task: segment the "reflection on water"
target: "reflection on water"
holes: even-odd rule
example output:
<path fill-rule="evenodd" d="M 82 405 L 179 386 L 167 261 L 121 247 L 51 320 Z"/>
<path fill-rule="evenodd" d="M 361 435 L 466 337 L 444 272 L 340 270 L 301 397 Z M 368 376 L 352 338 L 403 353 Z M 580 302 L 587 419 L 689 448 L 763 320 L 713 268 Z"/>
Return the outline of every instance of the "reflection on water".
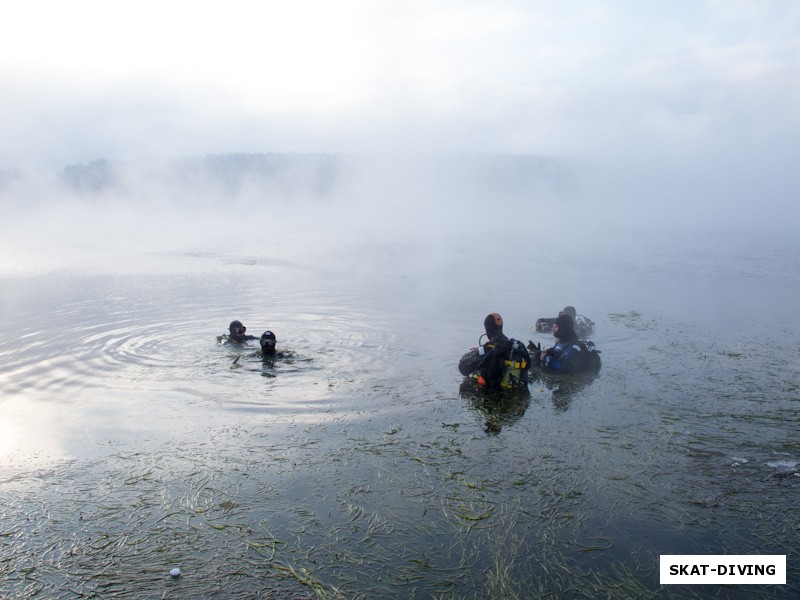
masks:
<path fill-rule="evenodd" d="M 509 392 L 490 391 L 477 387 L 474 381 L 467 379 L 460 385 L 460 392 L 462 399 L 466 400 L 469 407 L 480 414 L 485 422 L 485 430 L 487 434 L 499 434 L 504 426 L 509 426 L 521 419 L 529 405 L 531 397 L 530 391 L 526 388 Z"/>
<path fill-rule="evenodd" d="M 91 253 L 64 268 L 4 269 L 0 278 L 0 403 L 0 572 L 2 597 L 454 597 L 716 597 L 720 588 L 659 588 L 659 554 L 787 554 L 788 586 L 727 588 L 727 598 L 794 597 L 797 593 L 799 527 L 794 502 L 800 489 L 798 320 L 788 308 L 799 290 L 784 274 L 800 263 L 796 246 L 751 245 L 742 253 L 738 240 L 701 240 L 691 247 L 618 241 L 573 256 L 562 266 L 525 262 L 525 278 L 500 268 L 504 245 L 474 257 L 472 240 L 439 241 L 435 252 L 413 241 L 334 244 L 316 240 L 273 245 L 267 254 L 258 250 L 132 253 L 104 263 Z M 603 354 L 603 369 L 596 378 L 536 378 L 522 396 L 496 397 L 464 386 L 455 363 L 479 335 L 486 312 L 502 312 L 508 335 L 547 344 L 553 340 L 533 330 L 535 320 L 551 306 L 584 306 L 595 322 L 594 340 Z M 271 328 L 290 357 L 263 362 L 256 341 L 236 348 L 216 342 L 232 319 L 241 319 L 253 334 Z M 764 313 L 761 302 L 766 293 L 775 311 Z M 175 566 L 185 575 L 174 581 L 168 574 Z M 687 260 L 701 250 L 702 262 Z"/>
<path fill-rule="evenodd" d="M 531 380 L 533 386 L 538 386 L 551 392 L 551 399 L 553 407 L 556 412 L 563 412 L 567 410 L 574 399 L 586 390 L 599 375 L 595 373 L 583 373 L 565 376 L 543 372 L 535 372 Z"/>

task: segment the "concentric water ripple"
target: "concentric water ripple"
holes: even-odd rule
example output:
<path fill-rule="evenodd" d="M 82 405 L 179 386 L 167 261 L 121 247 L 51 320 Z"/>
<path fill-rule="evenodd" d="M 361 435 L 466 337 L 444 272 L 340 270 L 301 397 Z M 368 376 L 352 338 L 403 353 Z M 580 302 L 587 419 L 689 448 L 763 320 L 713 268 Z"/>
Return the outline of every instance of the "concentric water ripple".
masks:
<path fill-rule="evenodd" d="M 415 358 L 415 344 L 409 336 L 393 331 L 389 315 L 348 304 L 358 299 L 359 292 L 346 286 L 322 298 L 317 290 L 294 290 L 290 301 L 279 307 L 274 300 L 262 309 L 258 282 L 234 298 L 225 279 L 211 285 L 201 277 L 191 282 L 181 281 L 177 291 L 173 279 L 131 280 L 76 277 L 70 288 L 72 298 L 37 292 L 41 282 L 33 281 L 23 306 L 15 308 L 23 331 L 15 337 L 9 334 L 0 342 L 0 357 L 3 361 L 2 380 L 5 391 L 12 394 L 34 394 L 46 401 L 56 402 L 93 389 L 101 393 L 116 390 L 144 390 L 180 388 L 181 392 L 229 406 L 307 410 L 312 404 L 325 405 L 330 394 L 338 394 L 343 387 L 369 385 L 371 379 L 389 380 L 399 368 Z M 257 341 L 235 346 L 218 340 L 234 317 L 243 320 L 256 337 L 267 327 L 277 332 L 280 349 L 288 353 L 288 358 L 262 362 Z M 346 400 L 338 405 L 343 409 L 349 406 Z"/>
<path fill-rule="evenodd" d="M 170 376 L 173 369 L 188 368 L 204 359 L 207 350 L 196 343 L 186 343 L 197 334 L 197 328 L 189 321 L 165 323 L 148 319 L 140 315 L 117 315 L 114 321 L 99 321 L 90 313 L 71 312 L 72 323 L 63 322 L 63 315 L 55 314 L 49 323 L 27 323 L 29 330 L 13 349 L 7 348 L 1 353 L 4 362 L 3 379 L 9 391 L 17 392 L 29 389 L 58 392 L 87 387 L 107 386 L 128 379 L 133 382 L 143 378 L 158 379 Z M 37 330 L 36 325 L 47 326 Z"/>

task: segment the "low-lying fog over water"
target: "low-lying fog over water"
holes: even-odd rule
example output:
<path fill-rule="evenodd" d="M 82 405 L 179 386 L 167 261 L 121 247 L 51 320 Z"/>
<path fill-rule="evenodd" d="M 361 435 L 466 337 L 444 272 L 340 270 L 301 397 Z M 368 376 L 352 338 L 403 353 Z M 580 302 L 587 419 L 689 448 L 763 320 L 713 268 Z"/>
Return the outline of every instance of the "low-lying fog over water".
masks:
<path fill-rule="evenodd" d="M 239 599 L 800 598 L 800 355 L 799 332 L 800 212 L 800 3 L 792 0 L 661 2 L 606 0 L 596 2 L 409 0 L 33 1 L 4 3 L 0 32 L 0 598 Z M 568 304 L 592 320 L 603 369 L 594 378 L 533 378 L 527 394 L 500 398 L 476 392 L 458 374 L 457 362 L 479 339 L 486 314 L 501 312 L 507 335 L 547 346 L 553 339 L 534 330 L 538 317 L 553 317 Z M 666 554 L 787 555 L 787 585 L 660 585 L 659 557 Z M 217 339 L 238 319 L 256 336 L 272 329 L 285 356 L 263 362 L 256 340 L 237 348 Z"/>
<path fill-rule="evenodd" d="M 104 183 L 67 174 L 7 217 L 0 248 L 0 597 L 251 598 L 707 598 L 791 598 L 799 594 L 800 395 L 799 240 L 790 234 L 708 229 L 614 228 L 587 205 L 501 198 L 487 185 L 460 209 L 452 207 L 452 182 L 419 194 L 367 184 L 335 197 L 309 190 L 303 198 L 245 193 L 190 181 L 185 195 L 150 193 L 170 206 L 103 192 Z M 592 338 L 602 352 L 603 368 L 593 380 L 534 379 L 527 395 L 493 399 L 466 386 L 456 367 L 459 357 L 478 341 L 487 312 L 501 312 L 507 335 L 547 345 L 553 338 L 534 332 L 534 322 L 569 304 L 596 323 Z M 659 586 L 661 554 L 787 554 L 787 586 Z M 236 318 L 255 336 L 270 328 L 289 356 L 265 364 L 254 341 L 238 348 L 217 341 Z M 206 187 L 200 209 L 191 204 Z"/>

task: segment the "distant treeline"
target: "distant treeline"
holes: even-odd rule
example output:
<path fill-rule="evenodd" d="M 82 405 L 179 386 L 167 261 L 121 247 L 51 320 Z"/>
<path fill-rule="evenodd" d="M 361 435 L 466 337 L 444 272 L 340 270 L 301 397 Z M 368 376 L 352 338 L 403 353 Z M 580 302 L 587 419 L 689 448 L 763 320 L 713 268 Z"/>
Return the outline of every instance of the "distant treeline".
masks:
<path fill-rule="evenodd" d="M 572 169 L 563 160 L 539 155 L 457 155 L 419 157 L 400 161 L 396 170 L 391 170 L 392 158 L 368 157 L 356 155 L 317 153 L 312 154 L 290 153 L 224 153 L 179 159 L 166 164 L 150 165 L 132 170 L 130 165 L 105 159 L 67 166 L 60 174 L 61 181 L 73 190 L 81 192 L 100 192 L 126 186 L 136 179 L 146 178 L 191 188 L 213 189 L 233 193 L 246 189 L 262 189 L 290 195 L 298 193 L 317 196 L 329 195 L 343 182 L 357 176 L 359 169 L 381 163 L 383 171 L 400 182 L 405 178 L 414 178 L 415 170 L 424 171 L 429 178 L 433 174 L 442 181 L 460 186 L 475 186 L 507 194 L 528 193 L 544 185 L 557 188 L 569 186 L 573 178 Z"/>
<path fill-rule="evenodd" d="M 115 164 L 111 161 L 103 159 L 84 164 L 68 165 L 61 174 L 61 180 L 67 185 L 73 189 L 83 191 L 99 191 L 113 187 L 117 183 L 118 177 L 116 174 Z"/>
<path fill-rule="evenodd" d="M 60 174 L 61 181 L 73 190 L 85 192 L 100 192 L 126 185 L 137 178 L 148 178 L 162 183 L 201 188 L 217 187 L 233 193 L 247 186 L 258 187 L 273 186 L 278 182 L 296 182 L 320 195 L 330 191 L 335 184 L 343 158 L 338 154 L 246 153 L 225 153 L 178 159 L 165 164 L 134 165 L 103 159 L 67 166 Z"/>

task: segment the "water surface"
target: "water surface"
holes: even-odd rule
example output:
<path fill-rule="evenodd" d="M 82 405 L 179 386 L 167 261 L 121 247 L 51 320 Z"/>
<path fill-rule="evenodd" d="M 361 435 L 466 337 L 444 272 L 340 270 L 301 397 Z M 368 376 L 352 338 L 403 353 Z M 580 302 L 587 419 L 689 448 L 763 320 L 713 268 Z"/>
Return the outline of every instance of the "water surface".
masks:
<path fill-rule="evenodd" d="M 798 594 L 800 528 L 795 504 L 800 485 L 800 322 L 792 306 L 799 292 L 800 250 L 793 240 L 738 234 L 617 236 L 567 245 L 543 232 L 527 250 L 514 239 L 497 236 L 276 235 L 264 240 L 177 247 L 119 244 L 96 239 L 66 246 L 6 243 L 0 273 L 0 501 L 0 597 L 261 598 L 689 597 L 788 598 Z M 501 312 L 509 336 L 551 343 L 532 329 L 536 318 L 551 315 L 567 303 L 593 319 L 604 368 L 596 379 L 533 381 L 528 396 L 491 399 L 464 386 L 455 366 L 461 354 L 477 342 L 486 312 Z M 661 587 L 658 582 L 659 554 L 787 554 L 788 586 Z M 216 341 L 233 318 L 242 320 L 254 336 L 270 328 L 293 357 L 265 365 L 255 353 L 258 343 L 236 348 Z M 169 579 L 172 567 L 181 567 L 183 578 Z"/>

